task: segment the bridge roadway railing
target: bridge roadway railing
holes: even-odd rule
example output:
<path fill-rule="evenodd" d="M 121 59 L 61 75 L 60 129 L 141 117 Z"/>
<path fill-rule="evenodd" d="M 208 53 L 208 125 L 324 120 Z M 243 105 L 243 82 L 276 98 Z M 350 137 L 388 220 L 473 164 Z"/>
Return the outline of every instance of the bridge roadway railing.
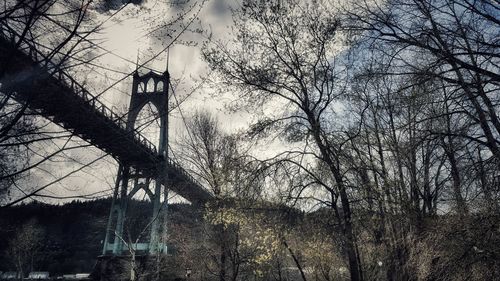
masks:
<path fill-rule="evenodd" d="M 96 111 L 100 113 L 105 117 L 116 123 L 122 129 L 126 130 L 126 122 L 123 117 L 115 113 L 91 94 L 80 84 L 73 78 L 53 63 L 40 51 L 30 42 L 21 39 L 18 49 L 31 58 L 35 62 L 43 61 L 44 62 L 43 66 L 52 77 L 68 87 L 91 107 Z M 10 27 L 0 22 L 1 36 L 12 44 L 14 44 L 20 40 L 20 36 Z M 153 154 L 157 155 L 157 147 L 137 131 L 134 131 L 133 136 L 136 140 L 139 143 L 149 150 Z"/>
<path fill-rule="evenodd" d="M 122 129 L 124 130 L 124 134 L 130 134 L 127 130 L 127 123 L 123 117 L 115 113 L 91 94 L 80 84 L 73 78 L 46 57 L 46 55 L 36 48 L 32 43 L 21 38 L 14 29 L 0 21 L 0 37 L 14 45 L 18 43 L 18 49 L 31 58 L 35 63 L 44 62 L 42 67 L 46 69 L 48 74 L 52 77 L 68 87 L 78 96 L 97 112 L 104 117 L 118 125 Z M 142 146 L 147 152 L 156 157 L 158 154 L 156 146 L 135 129 L 132 135 L 135 142 Z M 183 168 L 176 162 L 168 157 L 168 163 L 170 167 L 175 169 L 177 173 L 181 175 L 199 187 L 203 189 L 203 186 Z"/>

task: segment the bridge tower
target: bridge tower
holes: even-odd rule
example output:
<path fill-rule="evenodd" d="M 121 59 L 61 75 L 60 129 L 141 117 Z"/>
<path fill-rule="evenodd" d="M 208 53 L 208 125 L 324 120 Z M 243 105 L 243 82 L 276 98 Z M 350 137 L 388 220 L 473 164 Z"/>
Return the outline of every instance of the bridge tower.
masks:
<path fill-rule="evenodd" d="M 150 72 L 142 76 L 136 71 L 133 76 L 132 91 L 126 125 L 127 131 L 134 135 L 136 119 L 144 106 L 151 102 L 156 108 L 159 114 L 160 124 L 160 137 L 156 144 L 158 156 L 166 161 L 161 161 L 154 165 L 146 167 L 137 163 L 122 161 L 119 165 L 118 173 L 114 189 L 113 199 L 108 221 L 102 254 L 118 256 L 129 253 L 129 246 L 135 251 L 152 254 L 166 251 L 166 245 L 161 242 L 165 219 L 168 200 L 168 188 L 163 184 L 167 182 L 164 171 L 168 162 L 168 88 L 171 79 L 168 70 L 161 74 Z M 149 230 L 149 241 L 140 243 L 133 241 L 126 241 L 130 238 L 124 233 L 128 204 L 131 198 L 142 189 L 149 198 L 153 206 L 153 211 L 148 226 Z M 140 240 L 147 240 L 147 237 L 140 237 Z"/>

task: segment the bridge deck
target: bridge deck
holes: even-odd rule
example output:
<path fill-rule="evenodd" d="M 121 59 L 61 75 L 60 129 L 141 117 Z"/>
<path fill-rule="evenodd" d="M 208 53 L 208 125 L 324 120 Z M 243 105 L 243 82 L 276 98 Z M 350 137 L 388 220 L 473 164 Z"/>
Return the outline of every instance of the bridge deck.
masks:
<path fill-rule="evenodd" d="M 168 187 L 191 202 L 204 202 L 210 198 L 211 194 L 207 191 L 179 165 L 170 159 L 167 161 L 163 156 L 158 155 L 156 147 L 137 131 L 127 131 L 125 119 L 112 111 L 93 96 L 82 86 L 70 76 L 53 64 L 44 60 L 43 54 L 39 52 L 30 43 L 22 42 L 16 49 L 14 42 L 18 41 L 17 34 L 7 26 L 0 24 L 0 72 L 5 74 L 0 78 L 1 86 L 0 91 L 4 93 L 15 93 L 16 99 L 22 102 L 28 102 L 29 107 L 44 116 L 109 154 L 119 161 L 156 175 L 161 172 Z M 40 66 L 38 61 L 44 61 L 45 67 Z M 160 171 L 157 167 L 166 167 Z"/>

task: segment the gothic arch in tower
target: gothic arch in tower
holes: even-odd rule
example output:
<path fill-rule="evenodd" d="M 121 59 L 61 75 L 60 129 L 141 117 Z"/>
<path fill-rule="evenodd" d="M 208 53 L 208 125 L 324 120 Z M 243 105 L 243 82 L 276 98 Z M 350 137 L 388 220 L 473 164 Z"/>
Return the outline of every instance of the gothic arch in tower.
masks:
<path fill-rule="evenodd" d="M 160 121 L 160 135 L 159 146 L 157 150 L 160 153 L 165 153 L 167 149 L 166 145 L 167 145 L 168 130 L 167 126 L 168 122 L 168 94 L 169 76 L 168 72 L 160 74 L 152 72 L 147 73 L 141 76 L 136 72 L 133 77 L 133 84 L 128 116 L 127 121 L 127 129 L 131 131 L 134 130 L 137 118 L 144 106 L 150 103 L 157 109 Z M 155 140 L 153 143 L 157 143 Z"/>

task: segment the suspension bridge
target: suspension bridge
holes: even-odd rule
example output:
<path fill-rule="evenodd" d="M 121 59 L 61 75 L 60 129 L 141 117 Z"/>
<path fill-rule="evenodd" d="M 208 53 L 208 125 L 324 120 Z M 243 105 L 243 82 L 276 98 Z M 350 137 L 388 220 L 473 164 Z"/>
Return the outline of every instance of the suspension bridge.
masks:
<path fill-rule="evenodd" d="M 28 105 L 30 109 L 45 117 L 110 155 L 119 163 L 119 168 L 102 253 L 104 255 L 122 255 L 131 248 L 152 254 L 163 251 L 166 247 L 160 240 L 168 191 L 171 190 L 194 204 L 202 204 L 211 199 L 212 195 L 180 165 L 168 156 L 168 104 L 170 76 L 168 72 L 160 73 L 151 72 L 144 75 L 134 74 L 131 99 L 127 115 L 118 115 L 101 102 L 57 64 L 53 62 L 30 41 L 23 38 L 12 28 L 0 22 L 0 63 L 1 83 L 0 92 L 4 94 L 12 94 L 19 103 Z M 126 245 L 123 228 L 126 222 L 127 202 L 141 189 L 151 200 L 153 212 L 151 218 L 149 239 L 142 239 L 147 242 Z M 155 145 L 143 136 L 134 126 L 138 114 L 144 105 L 151 101 L 159 111 L 161 123 L 159 145 Z"/>

